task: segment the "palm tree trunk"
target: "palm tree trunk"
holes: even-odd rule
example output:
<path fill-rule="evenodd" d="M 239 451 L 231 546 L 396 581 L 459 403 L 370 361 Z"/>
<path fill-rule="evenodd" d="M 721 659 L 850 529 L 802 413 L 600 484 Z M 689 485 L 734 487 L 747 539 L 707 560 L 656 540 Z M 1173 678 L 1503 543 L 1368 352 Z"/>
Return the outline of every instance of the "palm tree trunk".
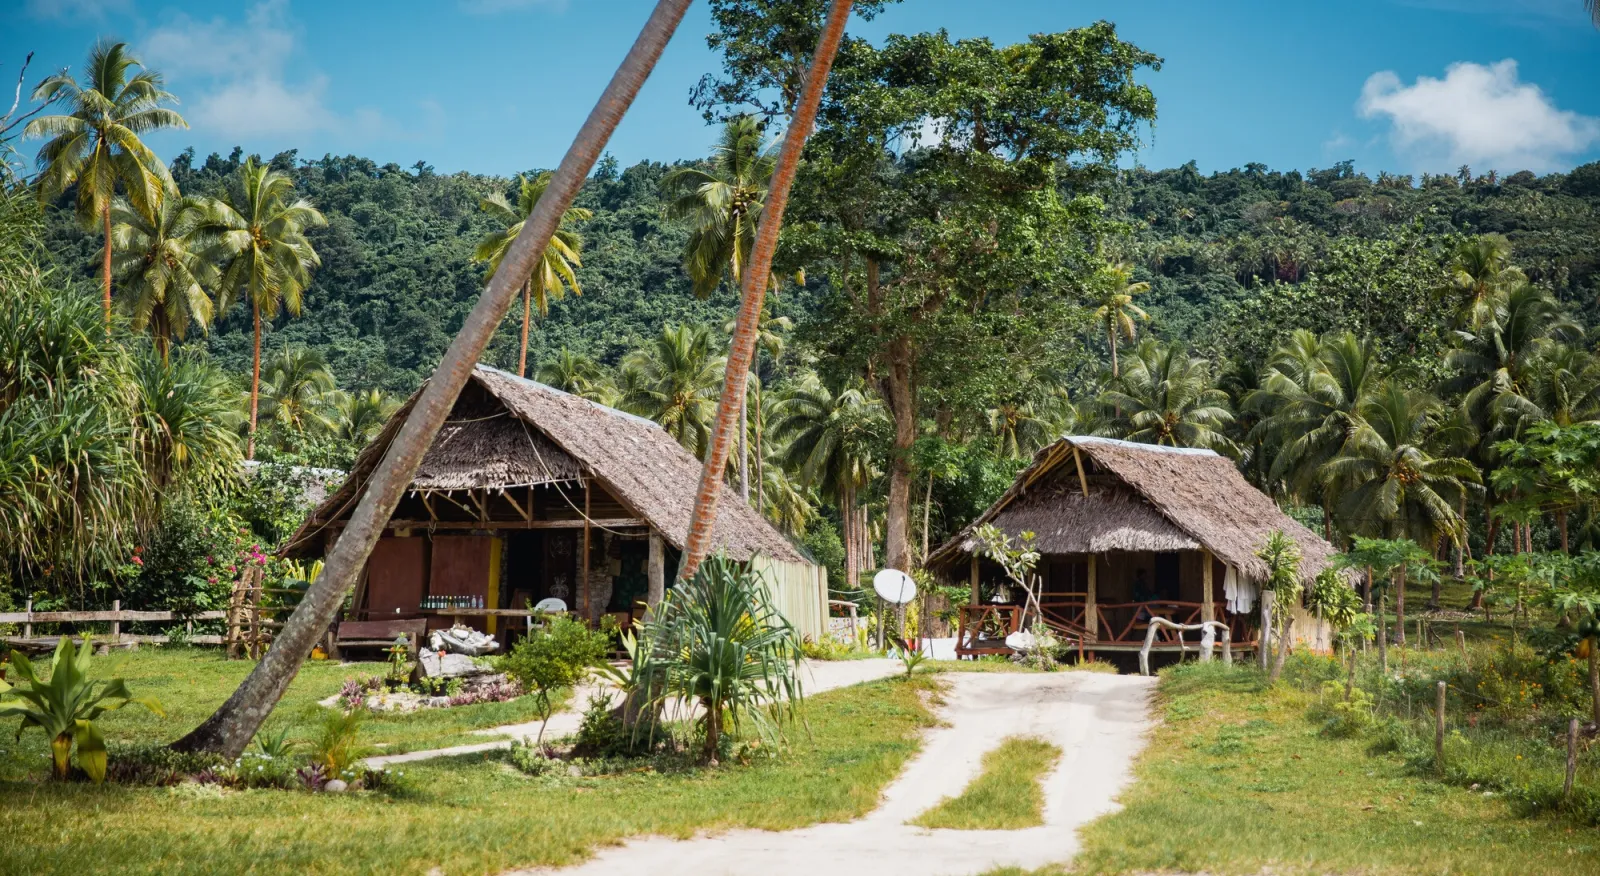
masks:
<path fill-rule="evenodd" d="M 854 491 L 850 489 L 841 490 L 840 503 L 841 533 L 846 555 L 845 560 L 846 590 L 854 591 L 857 587 L 858 569 L 858 561 L 854 531 Z"/>
<path fill-rule="evenodd" d="M 930 469 L 925 496 L 923 522 L 923 531 L 921 564 L 925 564 L 930 552 L 931 495 L 934 477 Z"/>
<path fill-rule="evenodd" d="M 526 364 L 531 314 L 531 279 L 523 284 L 522 291 L 523 313 L 521 331 L 520 350 L 518 372 L 519 377 L 527 377 Z"/>
<path fill-rule="evenodd" d="M 1404 565 L 1398 568 L 1395 579 L 1396 589 L 1395 611 L 1396 615 L 1396 630 L 1395 643 L 1402 646 L 1406 645 L 1405 614 L 1405 597 L 1406 571 Z"/>
<path fill-rule="evenodd" d="M 110 203 L 109 198 L 102 208 L 103 231 L 104 235 L 103 270 L 103 303 L 105 326 L 107 338 L 111 335 L 112 312 L 112 227 L 110 211 Z"/>
<path fill-rule="evenodd" d="M 748 399 L 741 399 L 739 406 L 739 415 L 738 422 L 739 436 L 738 449 L 739 453 L 738 476 L 741 497 L 748 506 L 750 497 L 749 472 L 748 425 Z"/>
<path fill-rule="evenodd" d="M 710 448 L 706 458 L 685 545 L 681 576 L 687 578 L 693 574 L 710 549 L 711 534 L 730 445 L 730 433 L 735 427 L 735 406 L 742 407 L 772 263 L 789 194 L 805 140 L 814 125 L 820 98 L 850 14 L 851 0 L 832 0 L 827 20 L 811 62 L 801 100 L 785 134 L 784 143 L 770 183 L 751 258 L 742 281 L 741 306 L 736 322 Z"/>
<path fill-rule="evenodd" d="M 368 481 L 355 510 L 326 557 L 322 572 L 308 589 L 263 658 L 226 702 L 190 734 L 173 744 L 177 750 L 210 751 L 237 758 L 276 705 L 315 644 L 329 628 L 426 452 L 510 307 L 520 281 L 531 273 L 620 119 L 636 97 L 689 6 L 690 0 L 660 0 L 555 172 L 546 191 L 471 312 Z"/>
<path fill-rule="evenodd" d="M 1596 728 L 1600 730 L 1600 636 L 1591 636 L 1588 663 L 1588 677 L 1592 700 L 1592 719 Z"/>
<path fill-rule="evenodd" d="M 756 411 L 754 437 L 754 452 L 756 508 L 759 513 L 764 513 L 764 454 L 762 400 L 764 393 L 764 386 L 763 391 L 757 394 L 755 399 Z"/>
<path fill-rule="evenodd" d="M 1497 521 L 1492 512 L 1492 502 L 1485 498 L 1486 535 L 1484 555 L 1487 562 L 1495 553 L 1495 543 L 1498 533 L 1498 526 Z M 1483 608 L 1484 592 L 1481 588 L 1474 591 L 1471 601 L 1467 607 L 1468 610 L 1477 610 Z M 1485 568 L 1486 581 L 1493 583 L 1493 568 Z"/>
<path fill-rule="evenodd" d="M 1114 325 L 1108 325 L 1108 337 L 1113 375 L 1113 383 L 1119 378 L 1119 369 L 1116 331 Z M 1114 418 L 1120 419 L 1120 405 L 1114 405 Z"/>
<path fill-rule="evenodd" d="M 260 382 L 262 325 L 260 309 L 252 303 L 253 319 L 253 361 L 250 400 L 249 427 L 247 441 L 246 458 L 253 461 L 258 418 L 258 406 Z"/>

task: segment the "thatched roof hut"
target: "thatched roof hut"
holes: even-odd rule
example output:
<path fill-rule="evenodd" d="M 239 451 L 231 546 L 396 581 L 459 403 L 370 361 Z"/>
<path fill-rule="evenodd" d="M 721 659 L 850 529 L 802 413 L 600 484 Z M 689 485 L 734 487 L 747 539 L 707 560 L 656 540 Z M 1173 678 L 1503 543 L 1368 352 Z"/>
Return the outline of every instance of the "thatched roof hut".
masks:
<path fill-rule="evenodd" d="M 929 567 L 954 578 L 977 547 L 975 533 L 988 522 L 1015 538 L 1025 531 L 1035 532 L 1037 549 L 1048 554 L 1074 554 L 1119 551 L 1177 551 L 1205 549 L 1252 580 L 1265 579 L 1266 566 L 1255 554 L 1273 530 L 1282 530 L 1300 546 L 1303 574 L 1312 577 L 1331 563 L 1335 548 L 1284 513 L 1272 499 L 1247 482 L 1231 461 L 1208 450 L 1163 447 L 1090 436 L 1067 436 L 1042 449 L 999 501 L 928 557 Z"/>

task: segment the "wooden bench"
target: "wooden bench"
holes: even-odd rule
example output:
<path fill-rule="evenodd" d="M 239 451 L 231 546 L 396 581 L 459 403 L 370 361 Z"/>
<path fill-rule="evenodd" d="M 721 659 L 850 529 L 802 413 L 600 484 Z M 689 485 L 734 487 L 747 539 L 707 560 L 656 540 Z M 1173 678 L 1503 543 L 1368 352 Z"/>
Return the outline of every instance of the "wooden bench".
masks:
<path fill-rule="evenodd" d="M 415 658 L 427 634 L 427 618 L 372 621 L 344 621 L 339 624 L 333 637 L 333 651 L 331 656 L 337 657 L 345 648 L 391 648 L 400 635 L 406 636 L 412 657 Z"/>

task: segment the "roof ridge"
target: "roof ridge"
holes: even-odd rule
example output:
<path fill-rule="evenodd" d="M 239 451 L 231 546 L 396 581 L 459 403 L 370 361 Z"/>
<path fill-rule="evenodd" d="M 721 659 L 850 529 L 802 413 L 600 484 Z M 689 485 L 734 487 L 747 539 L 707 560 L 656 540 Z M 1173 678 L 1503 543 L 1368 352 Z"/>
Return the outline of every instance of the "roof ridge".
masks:
<path fill-rule="evenodd" d="M 1135 451 L 1184 455 L 1222 457 L 1212 449 L 1203 448 L 1176 447 L 1144 443 L 1093 435 L 1063 435 L 1061 439 L 1073 444 L 1082 443 L 1098 443 L 1121 447 Z"/>
<path fill-rule="evenodd" d="M 632 421 L 658 429 L 662 428 L 659 424 L 651 420 L 580 396 L 532 379 L 514 374 L 480 362 L 476 368 L 516 382 L 528 388 L 568 398 L 590 406 L 603 413 Z"/>

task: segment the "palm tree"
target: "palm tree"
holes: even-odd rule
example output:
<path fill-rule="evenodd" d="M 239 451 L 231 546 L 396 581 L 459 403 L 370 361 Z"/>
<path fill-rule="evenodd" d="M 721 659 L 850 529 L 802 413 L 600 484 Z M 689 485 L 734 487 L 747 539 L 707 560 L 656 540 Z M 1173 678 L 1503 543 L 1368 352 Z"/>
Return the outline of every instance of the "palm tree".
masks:
<path fill-rule="evenodd" d="M 1459 545 L 1466 537 L 1465 522 L 1458 509 L 1463 507 L 1469 490 L 1482 479 L 1476 467 L 1464 457 L 1436 457 L 1428 449 L 1446 412 L 1435 397 L 1387 380 L 1363 401 L 1357 411 L 1358 418 L 1336 457 L 1322 467 L 1323 476 L 1339 497 L 1335 510 L 1345 531 L 1374 537 L 1411 539 L 1432 552 L 1444 537 Z M 1404 643 L 1404 580 L 1400 576 L 1396 595 L 1397 641 Z"/>
<path fill-rule="evenodd" d="M 1584 0 L 1584 5 L 1596 27 L 1600 29 L 1600 0 Z"/>
<path fill-rule="evenodd" d="M 781 356 L 786 344 L 783 333 L 791 329 L 794 323 L 786 316 L 773 317 L 765 312 L 756 329 L 756 354 L 752 361 L 751 369 L 752 385 L 747 391 L 746 404 L 741 404 L 739 412 L 739 443 L 738 482 L 742 498 L 748 503 L 750 495 L 749 484 L 749 441 L 750 429 L 748 411 L 752 400 L 757 406 L 757 420 L 762 419 L 759 408 L 761 396 L 759 373 L 759 356 L 764 350 L 773 360 Z M 763 457 L 760 439 L 761 432 L 758 428 L 755 452 L 758 468 Z M 724 326 L 724 331 L 731 335 L 736 327 L 736 320 L 729 319 Z M 758 471 L 756 478 L 758 495 L 756 506 L 760 506 L 761 475 Z"/>
<path fill-rule="evenodd" d="M 549 386 L 589 400 L 609 405 L 617 401 L 617 389 L 602 366 L 589 357 L 563 346 L 557 353 L 554 359 L 541 363 L 536 370 L 536 379 Z"/>
<path fill-rule="evenodd" d="M 1503 235 L 1491 234 L 1465 240 L 1456 246 L 1447 267 L 1450 277 L 1450 286 L 1444 291 L 1457 301 L 1461 314 L 1460 323 L 1473 330 L 1479 330 L 1492 318 L 1496 299 L 1500 293 L 1525 281 L 1523 273 L 1510 264 L 1512 250 L 1509 242 Z"/>
<path fill-rule="evenodd" d="M 1494 298 L 1485 322 L 1473 333 L 1462 332 L 1463 346 L 1449 353 L 1444 364 L 1454 374 L 1442 384 L 1447 393 L 1462 393 L 1462 404 L 1470 421 L 1491 444 L 1516 435 L 1524 423 L 1548 416 L 1534 399 L 1536 366 L 1553 341 L 1573 340 L 1581 336 L 1581 329 L 1561 314 L 1559 306 L 1547 293 L 1527 283 L 1521 283 Z"/>
<path fill-rule="evenodd" d="M 575 296 L 583 294 L 574 269 L 581 267 L 582 237 L 569 226 L 590 219 L 593 212 L 584 208 L 572 207 L 567 210 L 544 253 L 537 259 L 530 275 L 522 280 L 523 315 L 518 370 L 519 376 L 526 376 L 526 362 L 532 303 L 536 303 L 539 315 L 547 317 L 549 299 L 560 299 L 569 287 Z M 545 172 L 532 179 L 518 175 L 517 201 L 514 206 L 498 191 L 481 200 L 479 206 L 502 227 L 486 235 L 474 250 L 473 260 L 488 264 L 485 283 L 498 271 L 510 247 L 550 184 L 552 173 Z"/>
<path fill-rule="evenodd" d="M 794 538 L 801 538 L 817 514 L 815 496 L 787 472 L 779 461 L 774 460 L 774 464 L 764 466 L 762 491 L 766 499 L 761 510 L 763 514 L 774 526 Z"/>
<path fill-rule="evenodd" d="M 246 459 L 254 458 L 261 376 L 262 321 L 274 319 L 282 309 L 297 317 L 301 309 L 303 293 L 320 259 L 305 234 L 309 228 L 327 224 L 323 215 L 305 198 L 292 199 L 295 185 L 291 177 L 249 158 L 240 166 L 237 177 L 221 199 L 208 203 L 197 232 L 220 269 L 217 310 L 226 313 L 236 301 L 245 300 L 253 313 L 253 352 Z"/>
<path fill-rule="evenodd" d="M 1208 363 L 1201 359 L 1191 357 L 1182 345 L 1146 340 L 1139 345 L 1127 371 L 1102 394 L 1102 403 L 1119 411 L 1114 427 L 1125 439 L 1137 442 L 1185 447 L 1196 447 L 1232 452 L 1235 445 L 1221 432 L 1233 419 L 1227 395 L 1215 386 Z"/>
<path fill-rule="evenodd" d="M 111 315 L 112 251 L 112 202 L 119 183 L 132 204 L 147 215 L 153 215 L 163 198 L 171 177 L 159 158 L 142 143 L 139 135 L 167 127 L 189 127 L 175 110 L 160 105 L 177 100 L 163 88 L 162 75 L 150 70 L 126 50 L 126 44 L 101 41 L 92 48 L 85 68 L 90 76 L 86 87 L 65 71 L 45 79 L 33 90 L 32 100 L 45 102 L 63 100 L 71 111 L 67 114 L 42 116 L 30 121 L 24 130 L 25 138 L 49 138 L 36 156 L 40 171 L 36 189 L 41 200 L 53 200 L 76 183 L 76 210 L 79 221 L 89 227 L 97 217 L 104 227 L 103 306 L 108 333 Z"/>
<path fill-rule="evenodd" d="M 1546 346 L 1536 357 L 1531 369 L 1529 398 L 1548 419 L 1563 427 L 1579 422 L 1600 419 L 1600 362 L 1595 355 L 1569 344 L 1553 343 Z"/>
<path fill-rule="evenodd" d="M 239 421 L 237 392 L 217 369 L 200 356 L 182 354 L 170 359 L 164 347 L 157 355 L 146 346 L 133 357 L 132 378 L 138 401 L 135 425 L 145 469 L 157 489 L 164 489 L 180 477 L 187 483 L 215 485 L 231 480 L 238 471 L 239 451 L 237 435 Z"/>
<path fill-rule="evenodd" d="M 364 446 L 375 438 L 399 405 L 379 389 L 374 389 L 352 393 L 335 392 L 330 395 L 329 402 L 333 411 L 332 420 L 334 434 L 337 439 L 347 445 L 357 447 Z"/>
<path fill-rule="evenodd" d="M 183 340 L 190 324 L 205 330 L 213 318 L 213 302 L 204 287 L 215 282 L 216 272 L 213 265 L 200 254 L 194 233 L 205 208 L 203 202 L 182 197 L 173 185 L 149 214 L 134 207 L 119 197 L 112 206 L 114 255 L 112 271 L 131 298 L 132 326 L 135 331 L 150 330 L 162 361 L 167 361 L 170 343 Z"/>
<path fill-rule="evenodd" d="M 792 385 L 774 406 L 773 438 L 783 445 L 778 457 L 784 467 L 794 473 L 801 484 L 836 502 L 843 522 L 848 587 L 858 587 L 865 528 L 857 507 L 857 497 L 874 476 L 873 449 L 883 438 L 887 420 L 880 401 L 856 385 L 833 391 L 812 374 L 805 374 Z"/>
<path fill-rule="evenodd" d="M 323 354 L 311 348 L 285 346 L 267 366 L 261 391 L 265 417 L 281 426 L 292 436 L 331 431 L 335 426 L 326 413 L 336 385 Z"/>
<path fill-rule="evenodd" d="M 646 417 L 661 425 L 683 446 L 698 457 L 704 456 L 716 407 L 725 359 L 715 354 L 712 331 L 706 326 L 684 325 L 667 327 L 644 347 L 631 353 L 623 362 L 621 407 L 625 410 Z"/>
<path fill-rule="evenodd" d="M 993 407 L 986 410 L 985 417 L 991 434 L 995 441 L 997 455 L 1010 459 L 1025 458 L 1067 432 L 1078 430 L 1085 423 L 1062 389 L 1026 375 L 1019 375 L 1017 382 L 1018 390 L 1001 396 Z"/>
<path fill-rule="evenodd" d="M 664 176 L 660 185 L 664 196 L 670 199 L 667 211 L 670 218 L 689 220 L 691 227 L 683 262 L 698 298 L 708 297 L 727 275 L 735 288 L 739 288 L 750 256 L 776 158 L 764 142 L 761 123 L 753 116 L 744 115 L 728 120 L 723 129 L 721 139 L 707 167 L 681 167 Z"/>
<path fill-rule="evenodd" d="M 1132 266 L 1125 263 L 1118 263 L 1103 270 L 1105 290 L 1092 318 L 1106 330 L 1110 351 L 1113 379 L 1120 376 L 1118 357 L 1118 339 L 1122 336 L 1131 342 L 1136 339 L 1137 332 L 1136 319 L 1148 322 L 1149 315 L 1133 303 L 1134 297 L 1149 290 L 1149 282 L 1131 282 Z"/>

